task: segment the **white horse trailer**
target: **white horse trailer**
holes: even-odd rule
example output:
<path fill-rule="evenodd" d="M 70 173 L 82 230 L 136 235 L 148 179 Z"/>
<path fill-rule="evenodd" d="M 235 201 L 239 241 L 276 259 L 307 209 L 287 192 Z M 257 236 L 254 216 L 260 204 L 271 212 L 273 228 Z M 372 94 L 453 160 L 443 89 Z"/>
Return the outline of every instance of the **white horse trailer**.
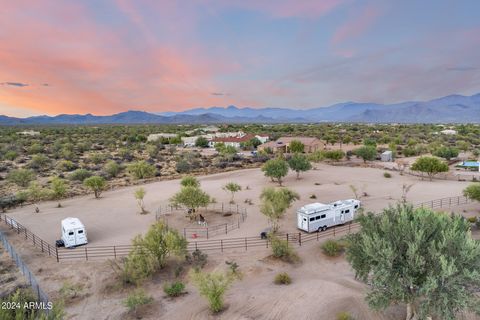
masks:
<path fill-rule="evenodd" d="M 86 230 L 84 226 L 78 218 L 74 218 L 68 217 L 70 218 L 63 219 L 61 223 L 62 235 L 61 239 L 63 242 L 64 246 L 68 248 L 86 244 L 88 243 Z"/>
<path fill-rule="evenodd" d="M 361 202 L 355 199 L 350 199 L 346 200 L 341 200 L 328 204 L 316 203 L 308 204 L 300 208 L 297 212 L 297 228 L 308 232 L 323 231 L 330 227 L 348 222 L 354 220 L 356 212 L 360 208 Z"/>

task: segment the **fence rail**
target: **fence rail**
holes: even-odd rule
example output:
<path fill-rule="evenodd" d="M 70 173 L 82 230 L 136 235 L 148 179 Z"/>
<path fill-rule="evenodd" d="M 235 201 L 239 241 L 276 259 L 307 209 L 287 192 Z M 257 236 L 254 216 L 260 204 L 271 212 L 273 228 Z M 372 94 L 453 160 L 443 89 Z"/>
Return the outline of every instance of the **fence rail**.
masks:
<path fill-rule="evenodd" d="M 217 212 L 222 214 L 233 214 L 232 218 L 230 222 L 211 226 L 208 225 L 195 227 L 189 227 L 183 228 L 183 234 L 185 238 L 204 238 L 208 239 L 213 236 L 221 234 L 228 234 L 231 230 L 239 229 L 241 225 L 247 219 L 247 212 L 246 208 L 241 207 L 237 204 L 214 203 L 200 209 L 199 213 L 203 211 Z M 168 226 L 168 219 L 170 215 L 177 214 L 184 214 L 187 209 L 177 206 L 168 205 L 170 206 L 159 207 L 156 212 L 156 220 L 163 220 Z"/>
<path fill-rule="evenodd" d="M 50 301 L 48 296 L 40 287 L 36 279 L 32 273 L 27 266 L 16 252 L 13 247 L 8 241 L 5 235 L 0 231 L 0 240 L 4 248 L 9 254 L 31 287 L 39 302 L 43 302 L 46 307 L 49 301 Z M 49 310 L 45 308 L 45 312 L 48 314 Z"/>
<path fill-rule="evenodd" d="M 0 220 L 5 222 L 11 228 L 15 230 L 17 234 L 24 236 L 26 241 L 30 241 L 35 246 L 39 248 L 50 256 L 55 257 L 57 261 L 66 260 L 77 260 L 75 259 L 87 260 L 111 258 L 119 258 L 127 256 L 134 246 L 130 245 L 100 246 L 83 246 L 72 249 L 58 248 L 42 240 L 13 219 L 5 215 L 0 214 Z M 267 239 L 263 239 L 259 236 L 221 239 L 191 240 L 188 241 L 187 250 L 192 253 L 195 250 L 224 252 L 226 250 L 230 250 L 234 249 L 247 251 L 252 248 L 268 248 L 270 244 Z M 309 234 L 301 232 L 297 233 L 287 233 L 279 235 L 282 239 L 287 240 L 290 244 L 300 246 L 306 242 L 317 241 L 331 237 L 348 234 L 358 231 L 360 227 L 359 223 L 354 222 L 345 225 L 337 226 L 330 228 L 323 232 L 313 233 Z M 446 208 L 470 203 L 469 199 L 463 196 L 456 196 L 428 201 L 414 205 L 415 208 L 421 207 L 432 208 Z M 205 232 L 213 232 L 213 227 L 218 228 L 217 232 L 228 233 L 230 227 L 228 223 L 225 232 L 225 225 L 210 227 L 210 231 L 205 231 L 209 229 L 201 229 Z M 185 237 L 189 234 L 184 233 Z"/>

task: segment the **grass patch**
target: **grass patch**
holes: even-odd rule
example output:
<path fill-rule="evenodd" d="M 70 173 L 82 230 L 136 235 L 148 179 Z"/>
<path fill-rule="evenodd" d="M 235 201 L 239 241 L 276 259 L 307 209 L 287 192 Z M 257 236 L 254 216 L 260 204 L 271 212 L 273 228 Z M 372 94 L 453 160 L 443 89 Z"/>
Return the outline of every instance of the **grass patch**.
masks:
<path fill-rule="evenodd" d="M 274 279 L 274 283 L 278 285 L 287 285 L 291 284 L 292 280 L 288 273 L 284 272 L 277 274 Z"/>

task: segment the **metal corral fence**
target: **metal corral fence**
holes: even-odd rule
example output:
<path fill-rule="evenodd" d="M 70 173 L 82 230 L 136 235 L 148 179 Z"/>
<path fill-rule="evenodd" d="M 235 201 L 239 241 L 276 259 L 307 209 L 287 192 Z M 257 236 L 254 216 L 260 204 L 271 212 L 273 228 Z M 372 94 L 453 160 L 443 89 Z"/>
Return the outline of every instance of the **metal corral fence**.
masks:
<path fill-rule="evenodd" d="M 240 228 L 241 223 L 245 222 L 247 215 L 247 209 L 242 207 L 237 204 L 214 203 L 198 209 L 197 213 L 201 214 L 203 212 L 216 212 L 223 215 L 228 214 L 232 215 L 230 222 L 211 226 L 208 225 L 208 220 L 206 226 L 190 227 L 183 228 L 183 234 L 185 238 L 204 238 L 208 239 L 213 236 L 221 234 L 227 234 L 231 231 Z M 156 212 L 156 220 L 163 220 L 168 226 L 168 219 L 170 215 L 185 215 L 188 209 L 178 206 L 177 207 L 169 205 L 170 206 L 159 207 Z"/>
<path fill-rule="evenodd" d="M 0 231 L 0 240 L 3 246 L 12 258 L 23 275 L 28 282 L 37 298 L 38 302 L 43 302 L 47 307 L 47 303 L 50 301 L 47 294 L 41 289 L 36 279 L 28 267 L 23 261 L 10 244 L 7 239 L 5 235 Z M 45 308 L 45 312 L 49 313 L 49 310 Z"/>
<path fill-rule="evenodd" d="M 42 252 L 48 253 L 49 256 L 57 257 L 57 248 L 54 246 L 43 240 L 28 229 L 15 220 L 4 214 L 0 214 L 0 222 L 2 221 L 17 233 L 25 238 L 25 241 L 28 241 L 32 243 L 34 247 L 40 248 Z"/>
<path fill-rule="evenodd" d="M 57 261 L 64 260 L 73 260 L 78 259 L 85 260 L 119 258 L 127 256 L 133 247 L 132 245 L 98 246 L 83 246 L 73 249 L 57 248 L 47 243 L 32 233 L 13 219 L 5 215 L 0 215 L 0 220 L 2 220 L 20 235 L 24 235 L 26 240 L 30 241 L 35 246 L 42 249 L 42 251 L 57 259 Z M 189 240 L 187 248 L 190 253 L 196 250 L 222 252 L 226 250 L 236 249 L 247 251 L 252 248 L 267 248 L 271 245 L 267 239 L 262 239 L 260 235 L 252 237 L 233 238 L 225 239 Z M 354 222 L 345 225 L 332 227 L 323 232 L 307 234 L 302 232 L 281 234 L 279 237 L 286 240 L 291 244 L 300 246 L 304 243 L 312 241 L 318 241 L 327 238 L 346 235 L 359 230 L 360 225 Z M 463 196 L 456 196 L 424 202 L 414 205 L 415 208 L 422 207 L 435 209 L 436 208 L 447 208 L 470 203 L 469 199 Z M 217 230 L 222 233 L 227 231 L 221 231 L 221 225 Z M 157 219 L 163 219 L 163 217 L 159 216 L 157 211 Z M 246 216 L 246 209 L 244 212 L 243 220 Z M 242 214 L 241 210 L 238 214 Z"/>

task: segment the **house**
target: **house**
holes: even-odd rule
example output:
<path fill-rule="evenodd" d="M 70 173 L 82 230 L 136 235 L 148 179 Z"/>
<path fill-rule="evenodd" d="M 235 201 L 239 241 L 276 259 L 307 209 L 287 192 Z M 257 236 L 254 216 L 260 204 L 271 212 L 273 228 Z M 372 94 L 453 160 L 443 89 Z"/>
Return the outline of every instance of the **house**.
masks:
<path fill-rule="evenodd" d="M 439 132 L 446 135 L 456 135 L 457 133 L 457 131 L 452 129 L 446 129 Z"/>
<path fill-rule="evenodd" d="M 40 132 L 31 130 L 26 130 L 28 131 L 17 132 L 17 134 L 21 135 L 32 136 L 36 136 L 40 135 Z"/>
<path fill-rule="evenodd" d="M 312 137 L 281 137 L 275 141 L 271 141 L 264 143 L 256 148 L 260 151 L 268 149 L 272 150 L 272 152 L 277 153 L 277 152 L 288 153 L 290 144 L 293 141 L 300 141 L 305 147 L 303 152 L 310 153 L 324 149 L 325 145 L 323 142 L 316 138 Z"/>
<path fill-rule="evenodd" d="M 393 161 L 393 152 L 390 150 L 388 150 L 384 152 L 381 155 L 381 161 L 385 162 L 389 162 Z"/>
<path fill-rule="evenodd" d="M 268 142 L 269 140 L 269 135 L 265 134 L 258 134 L 254 136 L 262 143 L 262 144 Z"/>
<path fill-rule="evenodd" d="M 170 139 L 172 138 L 176 138 L 177 136 L 177 134 L 169 133 L 157 133 L 155 134 L 151 134 L 147 137 L 147 141 L 151 142 L 156 141 L 162 138 Z"/>
<path fill-rule="evenodd" d="M 231 137 L 224 137 L 218 138 L 218 137 L 211 140 L 209 144 L 210 147 L 214 147 L 218 143 L 224 143 L 226 147 L 227 146 L 232 146 L 236 148 L 240 148 L 242 143 L 245 143 L 249 141 L 255 137 L 254 135 L 250 134 L 244 134 L 243 136 Z"/>

